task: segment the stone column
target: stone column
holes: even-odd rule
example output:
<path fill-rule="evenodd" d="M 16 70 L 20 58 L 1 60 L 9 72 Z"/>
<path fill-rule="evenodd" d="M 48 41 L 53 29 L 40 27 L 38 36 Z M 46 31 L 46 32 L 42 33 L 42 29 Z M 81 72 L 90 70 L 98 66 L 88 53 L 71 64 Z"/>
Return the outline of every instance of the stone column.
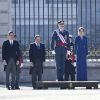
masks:
<path fill-rule="evenodd" d="M 1 54 L 2 52 L 1 53 L 2 49 L 1 50 L 2 46 L 3 41 L 7 39 L 7 35 L 8 31 L 12 30 L 11 26 L 12 28 L 11 21 L 11 0 L 0 0 L 0 83 L 4 82 L 5 80 L 5 74 L 3 70 L 2 59 L 1 55 L 2 56 Z"/>

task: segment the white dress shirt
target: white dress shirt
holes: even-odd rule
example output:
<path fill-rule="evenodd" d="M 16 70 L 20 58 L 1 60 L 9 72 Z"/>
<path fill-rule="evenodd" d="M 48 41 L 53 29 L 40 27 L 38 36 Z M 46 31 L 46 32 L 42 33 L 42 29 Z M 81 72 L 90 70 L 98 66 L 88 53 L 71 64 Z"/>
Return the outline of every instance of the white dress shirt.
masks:
<path fill-rule="evenodd" d="M 13 40 L 9 40 L 10 44 L 13 45 Z"/>

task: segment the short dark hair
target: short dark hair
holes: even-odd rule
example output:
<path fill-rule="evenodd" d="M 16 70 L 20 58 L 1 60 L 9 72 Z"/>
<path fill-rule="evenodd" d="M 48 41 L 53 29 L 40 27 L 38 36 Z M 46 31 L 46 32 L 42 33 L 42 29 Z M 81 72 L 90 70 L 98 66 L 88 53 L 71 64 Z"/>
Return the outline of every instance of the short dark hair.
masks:
<path fill-rule="evenodd" d="M 36 35 L 35 37 L 35 41 L 37 37 L 40 37 L 40 35 Z"/>
<path fill-rule="evenodd" d="M 59 26 L 60 25 L 64 25 L 64 21 L 63 20 L 59 20 L 61 21 L 58 21 Z"/>
<path fill-rule="evenodd" d="M 11 31 L 7 33 L 9 34 L 7 35 L 13 34 L 15 34 Z"/>

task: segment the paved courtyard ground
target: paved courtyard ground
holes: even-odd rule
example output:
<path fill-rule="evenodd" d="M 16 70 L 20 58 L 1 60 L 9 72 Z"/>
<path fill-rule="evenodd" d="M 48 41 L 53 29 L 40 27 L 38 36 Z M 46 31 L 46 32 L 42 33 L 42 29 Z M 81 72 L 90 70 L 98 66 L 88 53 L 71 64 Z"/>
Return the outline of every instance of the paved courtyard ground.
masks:
<path fill-rule="evenodd" d="M 65 89 L 67 90 L 61 90 L 57 88 L 52 88 L 51 90 L 51 88 L 47 90 L 33 90 L 30 84 L 28 85 L 23 85 L 19 87 L 22 89 L 18 90 L 7 90 L 5 87 L 5 85 L 0 85 L 0 100 L 100 100 L 100 89 L 94 89 L 87 90 L 84 88 L 76 88 L 75 90 L 71 90 Z M 100 86 L 98 87 L 100 88 Z"/>

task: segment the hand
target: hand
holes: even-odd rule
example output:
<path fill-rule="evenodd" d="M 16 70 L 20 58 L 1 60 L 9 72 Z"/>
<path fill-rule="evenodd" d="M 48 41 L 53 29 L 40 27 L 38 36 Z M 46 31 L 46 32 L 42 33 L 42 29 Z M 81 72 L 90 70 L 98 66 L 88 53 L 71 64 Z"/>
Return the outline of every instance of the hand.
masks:
<path fill-rule="evenodd" d="M 33 62 L 30 62 L 30 66 L 33 67 L 34 67 L 34 66 Z"/>
<path fill-rule="evenodd" d="M 77 60 L 77 55 L 75 55 L 75 60 Z"/>
<path fill-rule="evenodd" d="M 54 56 L 56 54 L 54 50 L 53 49 L 52 53 Z"/>
<path fill-rule="evenodd" d="M 16 65 L 19 65 L 19 61 L 18 62 L 17 60 Z"/>
<path fill-rule="evenodd" d="M 73 66 L 76 67 L 76 62 L 75 63 L 74 61 Z"/>
<path fill-rule="evenodd" d="M 20 68 L 22 68 L 23 67 L 23 63 L 21 63 Z"/>
<path fill-rule="evenodd" d="M 7 65 L 6 61 L 4 59 L 3 61 L 3 65 Z"/>
<path fill-rule="evenodd" d="M 68 49 L 67 54 L 67 55 L 71 55 L 69 54 L 71 53 Z"/>

